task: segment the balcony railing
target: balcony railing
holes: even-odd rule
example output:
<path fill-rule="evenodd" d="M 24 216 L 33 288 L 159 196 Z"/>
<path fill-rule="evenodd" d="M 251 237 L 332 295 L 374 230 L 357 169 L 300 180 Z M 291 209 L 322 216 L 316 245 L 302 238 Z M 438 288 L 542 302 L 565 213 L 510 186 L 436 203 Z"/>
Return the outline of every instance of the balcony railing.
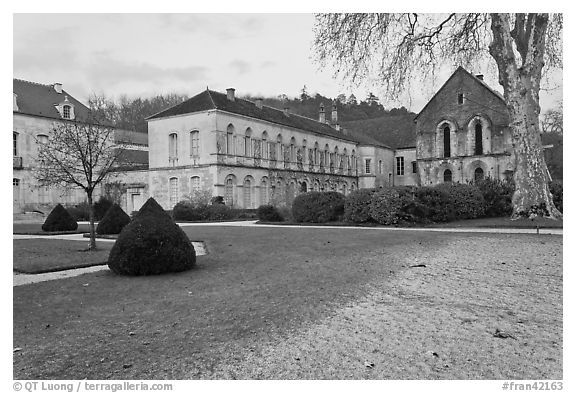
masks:
<path fill-rule="evenodd" d="M 22 161 L 22 157 L 16 156 L 14 156 L 13 159 L 13 169 L 22 169 L 23 167 Z"/>

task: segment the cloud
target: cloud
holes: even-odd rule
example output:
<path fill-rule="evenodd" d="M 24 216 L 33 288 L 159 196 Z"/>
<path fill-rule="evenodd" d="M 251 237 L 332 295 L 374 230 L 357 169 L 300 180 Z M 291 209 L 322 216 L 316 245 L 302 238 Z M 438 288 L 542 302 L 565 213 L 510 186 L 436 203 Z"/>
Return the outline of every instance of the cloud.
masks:
<path fill-rule="evenodd" d="M 265 61 L 260 64 L 260 68 L 264 69 L 266 68 L 270 68 L 276 66 L 277 63 L 273 61 L 269 60 L 267 61 Z"/>
<path fill-rule="evenodd" d="M 230 67 L 236 70 L 237 74 L 242 75 L 243 75 L 251 71 L 252 67 L 250 64 L 242 60 L 237 59 L 229 63 Z"/>

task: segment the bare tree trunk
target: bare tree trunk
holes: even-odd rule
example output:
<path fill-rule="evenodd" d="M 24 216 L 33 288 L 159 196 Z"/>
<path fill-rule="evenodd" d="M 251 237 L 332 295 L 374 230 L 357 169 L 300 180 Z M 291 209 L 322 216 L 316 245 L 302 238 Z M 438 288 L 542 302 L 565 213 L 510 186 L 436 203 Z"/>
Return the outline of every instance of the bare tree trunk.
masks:
<path fill-rule="evenodd" d="M 549 176 L 542 149 L 539 119 L 540 110 L 539 99 L 540 84 L 544 59 L 544 49 L 545 33 L 548 19 L 546 15 L 534 14 L 527 15 L 517 14 L 514 30 L 510 31 L 510 16 L 506 14 L 492 14 L 492 24 L 493 40 L 490 46 L 490 53 L 496 61 L 499 71 L 499 83 L 504 87 L 504 96 L 509 112 L 515 158 L 515 166 L 514 177 L 516 189 L 512 199 L 513 209 L 512 218 L 524 217 L 534 208 L 544 207 L 550 218 L 561 218 L 562 214 L 556 209 L 548 186 Z M 516 54 L 513 47 L 514 41 L 522 60 L 522 66 L 518 68 Z"/>
<path fill-rule="evenodd" d="M 94 209 L 92 195 L 92 191 L 88 192 L 87 193 L 89 209 L 89 218 L 90 238 L 90 242 L 89 249 L 92 251 L 96 250 L 95 228 L 94 221 Z"/>

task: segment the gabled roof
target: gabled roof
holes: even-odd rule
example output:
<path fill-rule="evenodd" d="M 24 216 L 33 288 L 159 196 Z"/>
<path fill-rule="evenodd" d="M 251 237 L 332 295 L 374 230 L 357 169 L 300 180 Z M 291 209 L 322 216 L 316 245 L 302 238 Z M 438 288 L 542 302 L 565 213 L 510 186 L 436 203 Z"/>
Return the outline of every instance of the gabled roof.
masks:
<path fill-rule="evenodd" d="M 46 85 L 13 78 L 13 91 L 17 96 L 17 102 L 18 110 L 13 113 L 18 113 L 57 119 L 63 119 L 55 106 L 65 101 L 65 97 L 74 107 L 75 118 L 80 120 L 88 118 L 88 108 L 64 90 L 60 94 L 55 90 L 53 85 Z"/>
<path fill-rule="evenodd" d="M 363 136 L 357 137 L 351 133 L 347 135 L 327 124 L 305 117 L 292 113 L 286 114 L 281 110 L 267 106 L 257 107 L 255 103 L 244 99 L 236 98 L 233 101 L 228 99 L 226 94 L 213 91 L 208 89 L 183 102 L 149 117 L 145 120 L 150 120 L 173 116 L 210 110 L 219 110 L 270 122 L 281 125 L 303 130 L 322 135 L 349 141 L 356 143 L 388 147 L 372 138 Z"/>
<path fill-rule="evenodd" d="M 406 115 L 386 116 L 377 118 L 352 121 L 343 123 L 343 127 L 350 131 L 357 136 L 363 135 L 377 141 L 381 144 L 388 146 L 394 149 L 407 148 L 412 148 L 416 146 L 416 129 L 413 115 L 408 114 Z"/>
<path fill-rule="evenodd" d="M 477 82 L 491 93 L 504 102 L 504 97 L 497 91 L 493 89 L 487 84 L 482 80 L 478 78 L 466 70 L 460 65 L 451 76 L 447 80 L 427 103 L 420 112 L 416 115 L 415 120 L 426 110 L 428 106 L 444 88 L 457 74 L 462 73 L 466 76 Z"/>

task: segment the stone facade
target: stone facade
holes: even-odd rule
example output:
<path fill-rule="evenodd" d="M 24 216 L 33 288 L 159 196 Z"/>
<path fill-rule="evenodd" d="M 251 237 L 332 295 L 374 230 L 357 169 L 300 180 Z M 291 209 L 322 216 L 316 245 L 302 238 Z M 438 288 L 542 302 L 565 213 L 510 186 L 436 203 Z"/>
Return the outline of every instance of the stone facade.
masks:
<path fill-rule="evenodd" d="M 489 176 L 498 179 L 503 179 L 513 173 L 514 166 L 511 133 L 509 126 L 508 112 L 503 98 L 484 83 L 481 76 L 474 76 L 460 67 L 455 72 L 428 103 L 416 118 L 417 129 L 416 152 L 419 179 L 421 185 L 431 185 L 449 181 L 465 183 L 472 181 L 476 178 Z"/>

